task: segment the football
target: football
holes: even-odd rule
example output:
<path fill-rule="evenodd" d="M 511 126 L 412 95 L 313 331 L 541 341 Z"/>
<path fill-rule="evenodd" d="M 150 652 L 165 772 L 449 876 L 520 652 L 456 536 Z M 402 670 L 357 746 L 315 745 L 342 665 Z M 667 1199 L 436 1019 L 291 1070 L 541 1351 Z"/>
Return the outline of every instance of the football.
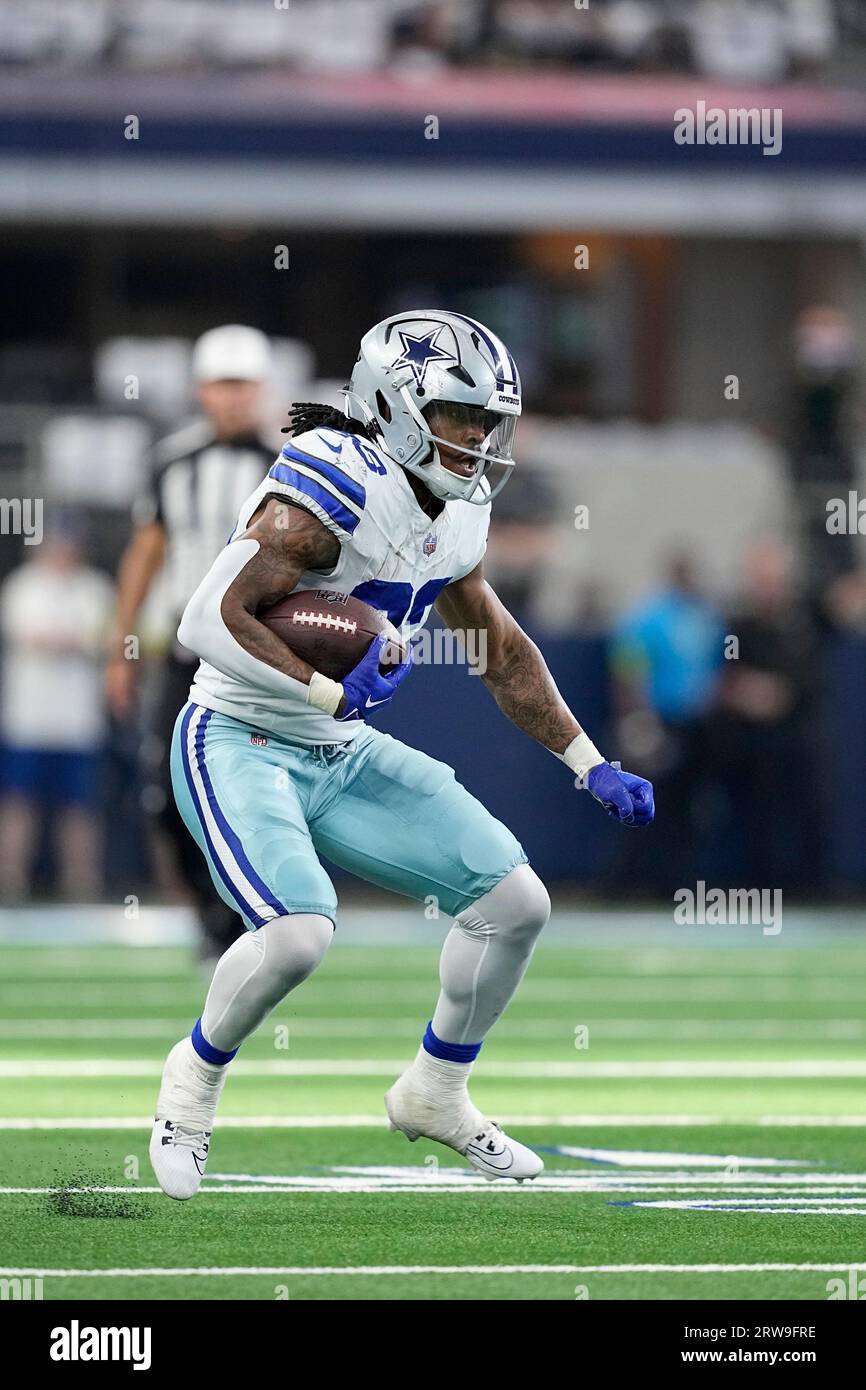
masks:
<path fill-rule="evenodd" d="M 383 671 L 405 659 L 405 647 L 399 634 L 384 612 L 346 593 L 321 589 L 297 592 L 256 614 L 257 618 L 315 670 L 334 680 L 342 680 L 360 661 L 374 637 L 383 634 L 388 638 L 379 667 Z"/>

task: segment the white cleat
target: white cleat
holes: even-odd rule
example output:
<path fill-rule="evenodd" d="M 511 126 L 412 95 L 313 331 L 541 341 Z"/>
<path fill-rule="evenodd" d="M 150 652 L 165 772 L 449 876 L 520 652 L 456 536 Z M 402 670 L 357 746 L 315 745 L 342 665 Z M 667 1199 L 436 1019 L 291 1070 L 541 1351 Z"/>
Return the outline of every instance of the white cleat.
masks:
<path fill-rule="evenodd" d="M 505 1134 L 499 1124 L 493 1121 L 485 1121 L 482 1128 L 473 1138 L 463 1152 L 472 1165 L 490 1181 L 502 1177 L 514 1179 L 520 1184 L 526 1179 L 533 1179 L 541 1173 L 544 1167 L 543 1161 L 534 1151 Z"/>
<path fill-rule="evenodd" d="M 172 1048 L 165 1063 L 149 1150 L 152 1167 L 162 1189 L 171 1199 L 186 1200 L 193 1197 L 199 1188 L 207 1160 L 215 1112 L 228 1069 L 202 1061 L 195 1051 L 189 1038 L 184 1038 Z"/>
<path fill-rule="evenodd" d="M 467 1158 L 471 1165 L 488 1179 L 509 1178 L 519 1182 L 536 1177 L 544 1169 L 543 1161 L 535 1152 L 504 1133 L 498 1124 L 484 1118 L 466 1095 L 459 1110 L 439 1106 L 423 1095 L 412 1081 L 411 1068 L 398 1079 L 384 1097 L 391 1130 L 403 1132 L 411 1142 L 423 1136 L 444 1144 Z"/>
<path fill-rule="evenodd" d="M 157 1118 L 154 1124 L 150 1144 L 151 1163 L 162 1190 L 172 1199 L 185 1200 L 193 1197 L 199 1188 L 206 1164 L 212 1131 L 202 1131 L 188 1130 L 168 1120 Z"/>

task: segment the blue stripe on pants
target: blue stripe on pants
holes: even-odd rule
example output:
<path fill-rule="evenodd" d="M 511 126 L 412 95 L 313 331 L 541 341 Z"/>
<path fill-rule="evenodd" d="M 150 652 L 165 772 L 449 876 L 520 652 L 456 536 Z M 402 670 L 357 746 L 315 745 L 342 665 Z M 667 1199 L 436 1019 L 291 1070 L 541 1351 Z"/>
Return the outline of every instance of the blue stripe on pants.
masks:
<path fill-rule="evenodd" d="M 208 805 L 236 865 L 250 885 L 259 893 L 261 899 L 271 910 L 270 915 L 261 915 L 245 897 L 228 872 L 212 839 L 201 804 L 200 794 L 195 784 L 188 748 L 189 725 L 198 707 L 191 705 L 183 719 L 181 738 L 181 749 L 187 786 L 213 863 L 223 883 L 244 914 L 259 927 L 274 916 L 287 916 L 286 909 L 272 893 L 253 867 L 245 853 L 240 840 L 229 824 L 218 803 L 211 779 L 206 766 L 204 743 L 207 726 L 214 711 L 204 710 L 196 732 L 195 747 L 197 769 L 201 776 Z"/>

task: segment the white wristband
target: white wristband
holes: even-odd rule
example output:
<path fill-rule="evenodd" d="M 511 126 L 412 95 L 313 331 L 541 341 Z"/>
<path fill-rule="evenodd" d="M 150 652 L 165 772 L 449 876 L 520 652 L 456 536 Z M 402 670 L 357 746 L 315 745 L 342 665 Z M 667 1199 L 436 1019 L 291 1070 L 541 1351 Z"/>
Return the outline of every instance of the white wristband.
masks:
<path fill-rule="evenodd" d="M 604 762 L 604 758 L 586 734 L 582 733 L 573 739 L 563 753 L 554 755 L 561 759 L 576 775 L 583 784 L 589 772 L 594 767 Z"/>
<path fill-rule="evenodd" d="M 318 672 L 314 671 L 307 689 L 306 702 L 316 707 L 332 717 L 336 712 L 342 699 L 344 692 L 342 684 L 327 677 Z"/>

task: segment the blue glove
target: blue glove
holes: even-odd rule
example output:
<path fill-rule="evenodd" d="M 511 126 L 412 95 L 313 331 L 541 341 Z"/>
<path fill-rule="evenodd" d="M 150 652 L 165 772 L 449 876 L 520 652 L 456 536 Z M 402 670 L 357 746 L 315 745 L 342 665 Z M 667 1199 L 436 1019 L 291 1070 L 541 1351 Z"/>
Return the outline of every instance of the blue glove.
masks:
<path fill-rule="evenodd" d="M 412 645 L 407 646 L 407 656 L 404 662 L 389 669 L 384 676 L 379 669 L 382 651 L 389 639 L 382 633 L 373 639 L 363 658 L 342 681 L 345 701 L 345 712 L 334 716 L 341 721 L 363 718 L 376 709 L 382 707 L 392 698 L 400 684 L 409 673 L 412 663 Z"/>
<path fill-rule="evenodd" d="M 590 770 L 585 783 L 592 796 L 603 805 L 608 814 L 623 824 L 636 827 L 648 825 L 654 818 L 653 786 L 650 782 L 635 775 L 621 770 L 618 763 L 603 762 Z"/>

